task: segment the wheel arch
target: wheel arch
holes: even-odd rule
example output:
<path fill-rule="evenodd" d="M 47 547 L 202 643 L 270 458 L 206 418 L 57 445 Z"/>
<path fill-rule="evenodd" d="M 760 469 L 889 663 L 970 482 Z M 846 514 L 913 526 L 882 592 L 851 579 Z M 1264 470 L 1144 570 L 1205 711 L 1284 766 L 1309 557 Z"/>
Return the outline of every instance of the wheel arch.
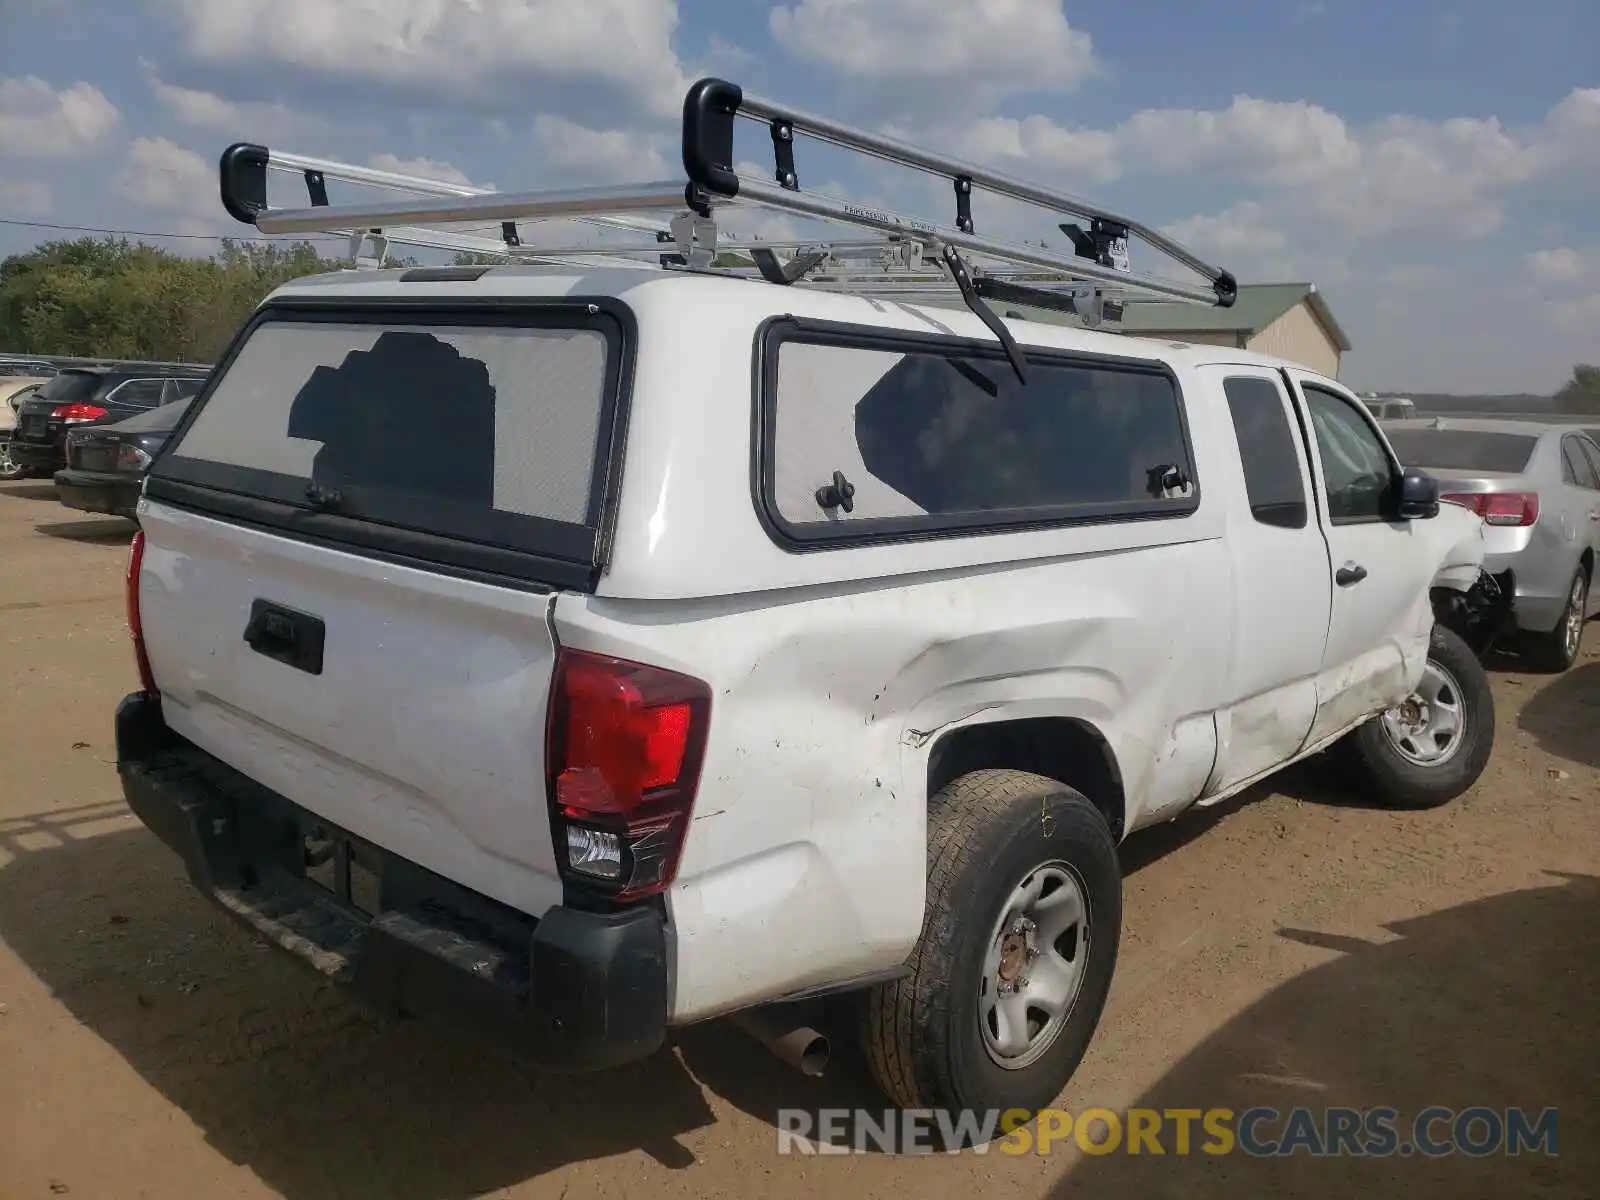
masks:
<path fill-rule="evenodd" d="M 1076 717 L 1049 716 L 1020 718 L 962 725 L 941 735 L 930 748 L 926 761 L 926 797 L 931 798 L 951 781 L 977 769 L 1018 769 L 1049 778 L 1081 792 L 1103 814 L 1114 839 L 1121 841 L 1125 828 L 1126 799 L 1122 772 L 1107 737 L 1090 722 Z"/>

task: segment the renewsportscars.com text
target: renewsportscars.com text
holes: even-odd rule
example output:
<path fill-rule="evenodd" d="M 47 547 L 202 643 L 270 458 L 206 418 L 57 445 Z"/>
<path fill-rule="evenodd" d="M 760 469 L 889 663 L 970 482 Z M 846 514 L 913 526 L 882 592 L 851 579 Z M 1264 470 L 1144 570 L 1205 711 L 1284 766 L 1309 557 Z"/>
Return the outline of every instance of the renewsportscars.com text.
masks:
<path fill-rule="evenodd" d="M 950 1112 L 925 1110 L 785 1109 L 778 1112 L 777 1147 L 779 1154 L 954 1153 L 1050 1154 L 1074 1148 L 1088 1154 L 1305 1156 L 1318 1157 L 1557 1155 L 1558 1110 L 1476 1106 L 1460 1109 L 1427 1107 L 1408 1118 L 1392 1107 L 1356 1108 L 1134 1109 L 1120 1113 L 1101 1107 L 1076 1113 L 1046 1108 L 1032 1121 L 1023 1109 Z"/>

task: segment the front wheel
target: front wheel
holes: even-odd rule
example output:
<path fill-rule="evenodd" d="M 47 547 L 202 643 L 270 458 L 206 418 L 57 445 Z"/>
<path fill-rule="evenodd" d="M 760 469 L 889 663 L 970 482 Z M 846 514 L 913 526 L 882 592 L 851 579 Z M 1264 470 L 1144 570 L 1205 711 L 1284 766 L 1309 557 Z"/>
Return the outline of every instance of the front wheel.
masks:
<path fill-rule="evenodd" d="M 1495 728 L 1494 700 L 1488 676 L 1481 663 L 1458 634 L 1438 624 L 1431 634 L 1427 663 L 1416 691 L 1399 705 L 1360 726 L 1350 737 L 1353 763 L 1366 782 L 1389 806 L 1405 809 L 1424 809 L 1444 805 L 1470 788 L 1481 775 L 1492 752 Z"/>
<path fill-rule="evenodd" d="M 956 779 L 930 801 L 928 894 L 924 927 L 905 977 L 875 989 L 866 998 L 864 1041 L 868 1063 L 885 1094 L 903 1107 L 949 1111 L 1022 1109 L 1033 1115 L 1061 1092 L 1087 1050 L 1107 997 L 1121 936 L 1121 873 L 1114 839 L 1103 815 L 1080 793 L 1046 777 L 1010 770 L 980 770 Z"/>

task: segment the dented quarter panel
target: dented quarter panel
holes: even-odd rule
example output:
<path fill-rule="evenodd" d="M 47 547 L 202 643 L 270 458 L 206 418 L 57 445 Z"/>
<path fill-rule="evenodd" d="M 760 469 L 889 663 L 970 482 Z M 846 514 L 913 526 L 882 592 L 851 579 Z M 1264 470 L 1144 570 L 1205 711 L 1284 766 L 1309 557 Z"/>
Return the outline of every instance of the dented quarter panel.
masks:
<path fill-rule="evenodd" d="M 711 732 L 691 825 L 669 902 L 676 947 L 675 1020 L 693 1019 L 755 1000 L 894 965 L 910 951 L 924 919 L 927 754 L 938 736 L 966 723 L 1043 716 L 1075 717 L 1104 735 L 1124 777 L 1129 815 L 1198 795 L 1212 762 L 1211 693 L 1223 674 L 1223 643 L 1196 646 L 1186 634 L 1187 614 L 1221 609 L 1231 583 L 1220 542 L 1210 539 L 1142 554 L 1086 557 L 970 574 L 966 579 L 916 578 L 770 594 L 761 606 L 740 602 L 641 602 L 562 595 L 554 611 L 561 644 L 648 661 L 705 678 L 713 692 Z"/>

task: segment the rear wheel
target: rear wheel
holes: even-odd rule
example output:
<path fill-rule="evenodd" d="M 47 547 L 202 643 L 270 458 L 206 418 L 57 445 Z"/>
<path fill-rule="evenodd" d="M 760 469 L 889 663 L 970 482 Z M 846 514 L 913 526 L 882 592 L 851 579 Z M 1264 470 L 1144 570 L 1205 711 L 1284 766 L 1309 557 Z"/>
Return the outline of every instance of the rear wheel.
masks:
<path fill-rule="evenodd" d="M 1577 661 L 1581 644 L 1588 596 L 1589 580 L 1587 571 L 1580 566 L 1573 579 L 1568 592 L 1567 604 L 1554 630 L 1545 634 L 1535 635 L 1533 644 L 1542 663 L 1552 672 L 1560 673 L 1570 669 Z"/>
<path fill-rule="evenodd" d="M 1019 771 L 982 769 L 954 781 L 932 799 L 929 816 L 929 877 L 925 924 L 906 977 L 872 990 L 867 999 L 863 1041 L 874 1076 L 891 1099 L 906 1108 L 944 1109 L 1023 1109 L 1032 1114 L 1058 1096 L 1080 1062 L 1097 1026 L 1113 973 L 1121 931 L 1121 875 L 1114 839 L 1103 815 L 1083 795 L 1053 780 Z"/>
<path fill-rule="evenodd" d="M 16 480 L 23 477 L 25 473 L 24 469 L 15 463 L 11 457 L 10 450 L 10 438 L 8 434 L 0 436 L 0 481 Z"/>
<path fill-rule="evenodd" d="M 1466 643 L 1455 632 L 1436 624 L 1431 636 L 1427 662 L 1417 690 L 1403 703 L 1363 724 L 1349 736 L 1350 760 L 1366 782 L 1390 807 L 1417 809 L 1441 806 L 1468 790 L 1479 778 L 1493 749 L 1495 718 L 1493 695 L 1486 671 Z"/>

